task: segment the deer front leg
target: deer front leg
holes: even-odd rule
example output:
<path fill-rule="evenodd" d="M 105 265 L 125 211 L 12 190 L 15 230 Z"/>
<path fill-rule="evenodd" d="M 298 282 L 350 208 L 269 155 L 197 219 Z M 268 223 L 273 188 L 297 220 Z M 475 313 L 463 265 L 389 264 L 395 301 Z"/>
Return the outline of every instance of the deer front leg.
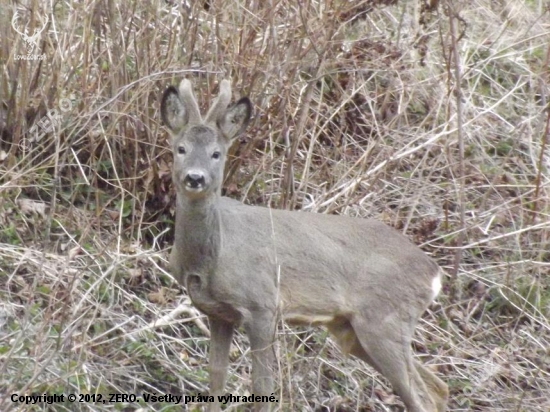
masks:
<path fill-rule="evenodd" d="M 274 349 L 275 327 L 275 323 L 276 319 L 271 312 L 253 314 L 252 320 L 249 324 L 245 324 L 245 328 L 250 341 L 252 360 L 252 374 L 253 396 L 271 396 L 273 392 L 273 366 L 275 355 Z M 272 406 L 270 402 L 254 403 L 254 411 L 270 411 Z"/>
<path fill-rule="evenodd" d="M 221 410 L 218 400 L 218 396 L 223 395 L 228 368 L 230 347 L 234 331 L 234 327 L 232 324 L 216 318 L 209 317 L 211 338 L 210 341 L 209 364 L 210 374 L 210 395 L 214 397 L 214 402 L 209 405 L 209 412 L 217 412 Z"/>

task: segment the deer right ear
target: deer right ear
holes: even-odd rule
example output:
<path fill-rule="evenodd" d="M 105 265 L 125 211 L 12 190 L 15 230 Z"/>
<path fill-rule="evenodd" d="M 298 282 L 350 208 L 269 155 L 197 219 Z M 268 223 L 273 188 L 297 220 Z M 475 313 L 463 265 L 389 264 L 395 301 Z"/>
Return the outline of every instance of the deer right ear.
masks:
<path fill-rule="evenodd" d="M 171 86 L 166 89 L 163 95 L 161 102 L 161 116 L 164 124 L 169 128 L 172 133 L 177 133 L 184 128 L 188 121 L 188 114 L 177 90 L 175 87 Z"/>
<path fill-rule="evenodd" d="M 219 127 L 224 135 L 228 140 L 232 140 L 245 130 L 250 120 L 252 113 L 252 103 L 247 97 L 243 97 L 237 102 L 229 107 L 224 115 L 218 122 Z"/>

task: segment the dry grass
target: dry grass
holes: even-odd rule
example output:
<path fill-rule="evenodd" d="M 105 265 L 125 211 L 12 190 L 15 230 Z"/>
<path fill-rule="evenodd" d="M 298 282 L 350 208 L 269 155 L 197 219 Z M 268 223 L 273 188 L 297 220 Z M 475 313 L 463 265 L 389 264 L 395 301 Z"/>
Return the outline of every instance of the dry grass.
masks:
<path fill-rule="evenodd" d="M 371 11 L 369 2 L 326 1 L 155 1 L 85 0 L 78 2 L 19 2 L 17 27 L 30 33 L 49 19 L 32 54 L 44 55 L 44 60 L 16 60 L 15 55 L 26 54 L 26 43 L 10 24 L 16 5 L 0 9 L 0 364 L 0 410 L 134 410 L 146 406 L 152 410 L 181 410 L 166 403 L 72 403 L 26 406 L 10 402 L 9 393 L 167 394 L 194 395 L 207 393 L 206 356 L 208 341 L 200 316 L 190 309 L 183 315 L 164 317 L 164 327 L 149 326 L 187 300 L 166 270 L 174 208 L 167 134 L 160 126 L 158 99 L 164 88 L 186 76 L 193 78 L 202 104 L 209 104 L 219 78 L 232 77 L 236 92 L 250 95 L 257 108 L 253 124 L 235 147 L 227 169 L 226 193 L 247 203 L 378 218 L 407 234 L 452 274 L 438 303 L 425 316 L 415 342 L 416 352 L 450 384 L 452 411 L 548 411 L 550 407 L 550 209 L 548 121 L 550 18 L 544 1 L 461 1 L 459 16 L 454 22 L 462 81 L 456 82 L 448 15 L 440 11 L 421 15 L 410 2 Z M 382 378 L 359 361 L 343 358 L 325 332 L 312 329 L 290 330 L 280 327 L 278 396 L 283 410 L 379 411 L 398 410 L 400 404 Z M 227 391 L 244 396 L 250 388 L 246 338 L 240 334 L 235 341 Z M 55 130 L 40 134 L 31 131 L 52 109 L 56 109 Z M 201 404 L 193 403 L 183 409 L 198 410 Z M 233 405 L 232 410 L 247 410 L 245 405 Z"/>

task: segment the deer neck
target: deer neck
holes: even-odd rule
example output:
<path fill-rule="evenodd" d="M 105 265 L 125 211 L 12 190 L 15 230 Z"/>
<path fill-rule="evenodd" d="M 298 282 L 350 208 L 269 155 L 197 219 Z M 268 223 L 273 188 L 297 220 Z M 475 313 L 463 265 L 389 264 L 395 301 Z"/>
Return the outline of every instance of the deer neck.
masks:
<path fill-rule="evenodd" d="M 192 200 L 178 194 L 177 199 L 176 228 L 174 248 L 180 253 L 179 260 L 185 277 L 191 274 L 204 278 L 215 271 L 220 251 L 221 237 L 221 225 L 218 207 L 219 195 L 210 196 L 205 199 Z"/>

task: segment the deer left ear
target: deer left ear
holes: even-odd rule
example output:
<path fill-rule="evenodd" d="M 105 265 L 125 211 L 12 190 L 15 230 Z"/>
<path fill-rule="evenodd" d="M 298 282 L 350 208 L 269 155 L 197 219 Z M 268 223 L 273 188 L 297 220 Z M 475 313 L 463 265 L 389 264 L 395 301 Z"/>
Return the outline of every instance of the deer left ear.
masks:
<path fill-rule="evenodd" d="M 188 114 L 180 97 L 178 91 L 175 87 L 171 86 L 164 92 L 161 102 L 161 116 L 164 123 L 170 130 L 172 133 L 176 134 L 185 127 L 188 121 Z"/>
<path fill-rule="evenodd" d="M 232 140 L 245 130 L 251 118 L 252 112 L 252 104 L 248 97 L 243 97 L 233 105 L 229 106 L 226 112 L 222 115 L 218 121 L 218 126 L 224 135 L 228 140 Z"/>

